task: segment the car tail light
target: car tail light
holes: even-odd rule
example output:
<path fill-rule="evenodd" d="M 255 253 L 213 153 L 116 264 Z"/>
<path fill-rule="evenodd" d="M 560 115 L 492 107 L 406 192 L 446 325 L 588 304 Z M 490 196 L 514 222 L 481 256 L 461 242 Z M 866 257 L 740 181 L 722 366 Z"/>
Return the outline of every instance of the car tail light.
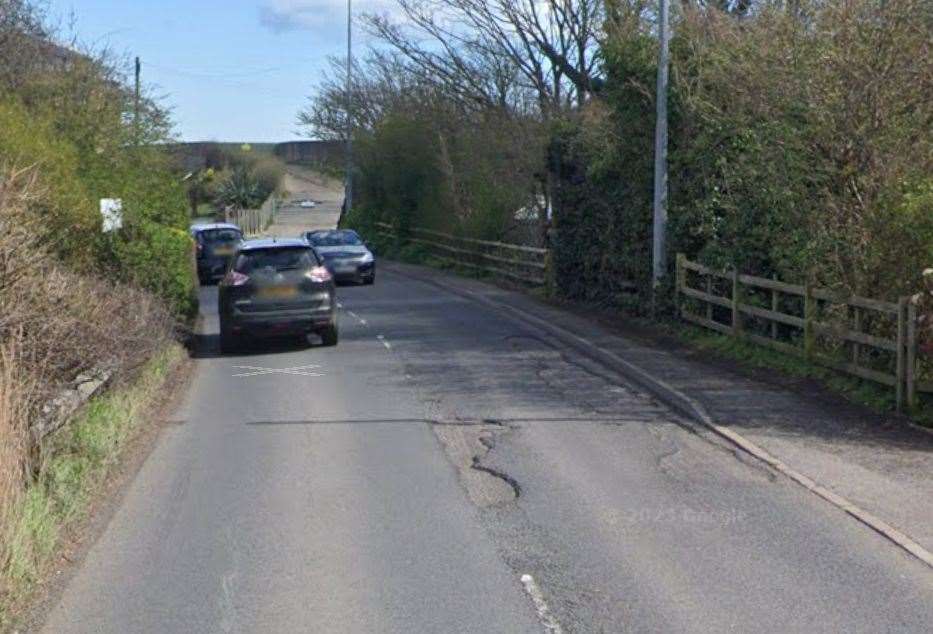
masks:
<path fill-rule="evenodd" d="M 249 281 L 249 277 L 242 273 L 235 271 L 231 271 L 228 275 L 228 282 L 230 286 L 236 287 L 241 286 L 245 284 Z"/>
<path fill-rule="evenodd" d="M 204 248 L 202 243 L 198 242 L 196 245 L 196 251 L 198 256 L 202 256 Z"/>
<path fill-rule="evenodd" d="M 330 271 L 326 268 L 322 266 L 318 266 L 311 270 L 308 275 L 312 282 L 322 283 L 330 281 L 332 278 Z"/>

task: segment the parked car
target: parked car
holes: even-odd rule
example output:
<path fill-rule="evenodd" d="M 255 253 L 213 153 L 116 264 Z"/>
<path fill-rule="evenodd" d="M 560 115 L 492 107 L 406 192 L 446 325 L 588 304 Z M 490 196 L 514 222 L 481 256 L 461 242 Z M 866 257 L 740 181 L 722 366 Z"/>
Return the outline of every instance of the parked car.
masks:
<path fill-rule="evenodd" d="M 351 282 L 373 284 L 375 280 L 376 266 L 374 254 L 355 231 L 349 230 L 324 230 L 306 232 L 303 237 L 317 252 L 323 259 L 325 264 L 338 282 Z"/>
<path fill-rule="evenodd" d="M 298 204 L 302 208 L 315 208 L 317 204 L 313 201 L 309 200 L 305 199 L 307 200 L 303 200 Z"/>
<path fill-rule="evenodd" d="M 243 233 L 238 226 L 227 223 L 214 223 L 210 224 L 193 225 L 190 230 L 196 245 L 196 256 L 198 276 L 201 284 L 206 284 L 222 278 L 226 272 L 230 260 L 239 244 L 243 239 Z"/>
<path fill-rule="evenodd" d="M 339 340 L 336 312 L 336 294 L 333 276 L 313 248 L 304 240 L 271 238 L 244 241 L 239 245 L 229 270 L 219 285 L 218 298 L 218 312 L 220 320 L 220 344 L 223 352 L 235 350 L 245 337 L 294 334 L 304 337 L 309 333 L 319 333 L 325 346 L 335 346 Z"/>

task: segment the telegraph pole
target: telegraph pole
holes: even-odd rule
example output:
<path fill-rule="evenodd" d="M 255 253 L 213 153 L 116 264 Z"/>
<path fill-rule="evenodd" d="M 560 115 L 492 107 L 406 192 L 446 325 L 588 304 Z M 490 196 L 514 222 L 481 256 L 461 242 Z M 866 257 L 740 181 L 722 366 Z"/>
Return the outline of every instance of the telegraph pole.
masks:
<path fill-rule="evenodd" d="M 659 0 L 659 42 L 660 46 L 657 76 L 657 83 L 654 182 L 653 231 L 652 306 L 656 306 L 656 294 L 666 271 L 666 256 L 668 179 L 667 160 L 668 133 L 667 106 L 669 66 L 669 0 Z"/>
<path fill-rule="evenodd" d="M 353 180 L 352 173 L 353 169 L 352 114 L 352 0 L 347 0 L 347 57 L 346 80 L 346 164 L 344 213 L 348 213 L 352 208 L 353 188 Z"/>
<path fill-rule="evenodd" d="M 139 139 L 140 104 L 140 87 L 141 65 L 140 56 L 135 56 L 135 79 L 134 102 L 134 129 L 135 141 L 138 145 Z"/>

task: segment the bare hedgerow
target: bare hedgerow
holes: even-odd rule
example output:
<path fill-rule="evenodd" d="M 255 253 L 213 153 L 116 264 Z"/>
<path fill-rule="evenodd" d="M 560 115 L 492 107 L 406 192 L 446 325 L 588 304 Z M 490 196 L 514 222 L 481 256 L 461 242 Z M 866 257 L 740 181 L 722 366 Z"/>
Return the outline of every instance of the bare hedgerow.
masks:
<path fill-rule="evenodd" d="M 47 393 L 85 371 L 106 368 L 123 371 L 141 364 L 172 335 L 174 319 L 161 301 L 148 293 L 129 286 L 75 273 L 64 267 L 43 245 L 42 228 L 29 210 L 31 204 L 41 196 L 33 170 L 0 169 L 0 342 L 6 341 L 14 331 L 22 333 L 21 361 L 31 366 L 31 371 L 39 380 L 40 392 Z"/>
<path fill-rule="evenodd" d="M 118 381 L 126 379 L 172 337 L 175 320 L 162 302 L 147 292 L 97 278 L 80 275 L 64 267 L 44 246 L 43 228 L 29 208 L 43 200 L 34 169 L 16 170 L 0 164 L 0 530 L 7 526 L 6 518 L 42 458 L 31 432 L 42 406 L 81 373 L 104 369 L 111 370 Z"/>

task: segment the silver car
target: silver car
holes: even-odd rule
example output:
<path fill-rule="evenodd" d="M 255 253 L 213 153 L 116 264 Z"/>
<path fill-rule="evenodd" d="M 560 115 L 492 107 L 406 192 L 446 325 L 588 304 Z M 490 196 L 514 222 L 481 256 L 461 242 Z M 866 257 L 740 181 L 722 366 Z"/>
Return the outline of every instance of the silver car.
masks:
<path fill-rule="evenodd" d="M 325 265 L 338 282 L 373 284 L 375 280 L 376 267 L 374 254 L 355 231 L 349 230 L 325 230 L 305 232 L 302 236 L 315 250 L 322 258 Z"/>

